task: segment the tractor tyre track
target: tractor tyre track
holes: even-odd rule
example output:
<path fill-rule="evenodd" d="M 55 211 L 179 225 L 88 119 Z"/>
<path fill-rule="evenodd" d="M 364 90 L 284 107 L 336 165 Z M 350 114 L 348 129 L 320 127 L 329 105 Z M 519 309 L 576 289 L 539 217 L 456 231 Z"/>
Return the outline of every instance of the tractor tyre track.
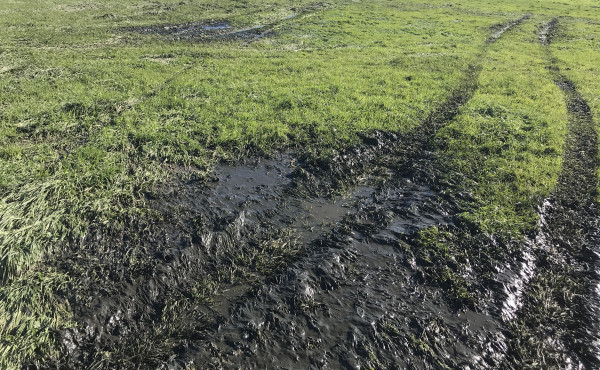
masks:
<path fill-rule="evenodd" d="M 458 115 L 460 108 L 470 100 L 477 89 L 477 83 L 482 67 L 480 62 L 467 65 L 464 71 L 462 80 L 458 85 L 441 104 L 434 108 L 416 129 L 406 134 L 398 134 L 379 131 L 362 136 L 363 143 L 340 154 L 328 161 L 304 161 L 295 172 L 294 188 L 298 191 L 310 194 L 329 194 L 356 186 L 359 180 L 373 174 L 373 169 L 378 170 L 382 167 L 393 170 L 397 173 L 404 173 L 406 177 L 425 176 L 421 181 L 438 182 L 435 178 L 426 173 L 433 173 L 437 171 L 417 170 L 423 164 L 431 165 L 431 153 L 435 148 L 435 134 Z M 478 62 L 485 57 L 488 48 L 506 33 L 530 18 L 530 13 L 492 28 L 492 35 L 488 38 L 475 58 Z"/>
<path fill-rule="evenodd" d="M 600 364 L 600 332 L 598 292 L 598 250 L 600 243 L 600 215 L 597 202 L 598 188 L 597 172 L 598 162 L 598 137 L 590 108 L 573 83 L 560 70 L 558 60 L 553 57 L 549 47 L 559 25 L 558 19 L 553 19 L 542 28 L 539 35 L 539 42 L 546 47 L 551 72 L 556 84 L 563 92 L 569 116 L 569 121 L 562 167 L 556 187 L 549 198 L 545 200 L 540 213 L 540 229 L 535 240 L 534 250 L 538 264 L 537 272 L 526 291 L 523 308 L 518 313 L 518 319 L 513 328 L 512 349 L 515 353 L 516 364 L 536 366 L 597 368 Z"/>

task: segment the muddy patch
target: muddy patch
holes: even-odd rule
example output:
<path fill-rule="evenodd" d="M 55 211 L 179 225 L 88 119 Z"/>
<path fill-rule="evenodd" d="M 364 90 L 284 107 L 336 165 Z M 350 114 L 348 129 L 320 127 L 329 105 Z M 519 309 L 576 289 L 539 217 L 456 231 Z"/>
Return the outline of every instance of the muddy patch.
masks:
<path fill-rule="evenodd" d="M 558 19 L 554 19 L 544 25 L 540 31 L 538 35 L 538 39 L 541 44 L 545 46 L 549 46 L 556 31 L 556 30 L 558 23 Z"/>
<path fill-rule="evenodd" d="M 199 38 L 209 38 L 224 34 L 231 32 L 233 28 L 227 21 L 222 20 L 220 21 L 194 22 L 176 25 L 172 24 L 165 25 L 145 26 L 131 27 L 123 29 L 123 31 L 130 32 L 134 32 L 147 35 L 155 35 L 168 36 L 174 39 Z"/>
<path fill-rule="evenodd" d="M 492 43 L 498 40 L 503 34 L 531 17 L 531 14 L 527 14 L 522 17 L 516 20 L 514 20 L 504 24 L 498 24 L 492 28 L 492 33 L 487 40 L 487 44 Z"/>
<path fill-rule="evenodd" d="M 312 241 L 331 229 L 352 210 L 357 199 L 368 198 L 374 189 L 362 187 L 337 198 L 297 198 L 288 194 L 295 161 L 292 156 L 281 156 L 273 160 L 262 160 L 240 166 L 223 165 L 217 168 L 211 183 L 186 182 L 162 192 L 160 196 L 148 199 L 156 214 L 147 220 L 132 220 L 125 230 L 98 229 L 72 247 L 71 253 L 61 258 L 61 270 L 68 271 L 78 284 L 72 287 L 70 302 L 78 319 L 79 326 L 60 334 L 68 363 L 83 366 L 109 367 L 118 365 L 128 367 L 140 361 L 146 365 L 166 362 L 170 356 L 206 335 L 230 308 L 297 257 L 303 254 Z"/>
<path fill-rule="evenodd" d="M 233 25 L 227 20 L 193 22 L 189 23 L 130 27 L 122 29 L 122 31 L 138 33 L 148 35 L 156 35 L 165 37 L 172 40 L 243 40 L 248 43 L 274 34 L 276 27 L 286 22 L 296 18 L 306 13 L 315 11 L 321 9 L 322 6 L 306 7 L 295 13 L 290 14 L 282 18 L 269 23 L 240 28 Z"/>
<path fill-rule="evenodd" d="M 413 182 L 402 173 L 394 174 L 384 187 L 359 186 L 339 200 L 343 208 L 349 210 L 340 218 L 340 209 L 320 199 L 304 200 L 303 205 L 311 209 L 306 220 L 298 216 L 300 225 L 305 222 L 313 228 L 326 220 L 332 226 L 318 238 L 301 237 L 306 251 L 281 272 L 266 279 L 265 283 L 228 306 L 228 311 L 220 311 L 213 328 L 213 335 L 190 346 L 187 353 L 171 360 L 170 367 L 200 366 L 234 368 L 374 366 L 380 368 L 408 365 L 435 366 L 442 364 L 456 365 L 463 361 L 480 361 L 487 351 L 465 343 L 466 336 L 486 337 L 497 334 L 498 328 L 485 314 L 470 311 L 459 314 L 445 301 L 443 290 L 425 285 L 419 268 L 415 265 L 407 244 L 418 231 L 431 227 L 451 227 L 456 209 L 452 202 L 427 185 Z M 458 347 L 454 344 L 459 336 L 464 344 Z M 292 186 L 289 194 L 298 194 Z"/>
<path fill-rule="evenodd" d="M 95 225 L 84 238 L 73 243 L 56 268 L 73 278 L 68 299 L 78 326 L 56 335 L 64 350 L 62 367 L 127 368 L 210 364 L 227 367 L 266 367 L 282 364 L 310 367 L 369 366 L 378 368 L 459 366 L 498 364 L 505 355 L 506 347 L 502 321 L 495 317 L 495 312 L 454 305 L 448 298 L 448 278 L 473 275 L 459 263 L 453 271 L 438 267 L 422 252 L 415 236 L 424 229 L 454 227 L 454 215 L 460 211 L 452 199 L 442 194 L 437 180 L 441 174 L 433 159 L 435 133 L 452 119 L 475 92 L 480 67 L 474 66 L 467 69 L 463 83 L 412 133 L 404 135 L 379 132 L 363 135 L 363 143 L 325 162 L 284 154 L 272 160 L 251 160 L 234 166 L 220 165 L 209 182 L 177 181 L 147 196 L 148 212 L 118 225 Z M 188 27 L 176 27 L 164 36 L 196 32 Z M 438 274 L 438 280 L 432 282 L 428 270 Z M 229 29 L 201 30 L 226 34 Z M 201 26 L 221 27 L 216 23 Z"/>
<path fill-rule="evenodd" d="M 471 312 L 458 315 L 446 304 L 441 290 L 423 287 L 416 270 L 411 267 L 402 238 L 428 226 L 450 224 L 451 218 L 436 193 L 406 182 L 400 186 L 374 192 L 373 201 L 364 199 L 358 206 L 359 211 L 328 235 L 314 243 L 310 254 L 291 265 L 282 274 L 259 289 L 254 296 L 233 309 L 226 321 L 217 327 L 213 337 L 177 363 L 181 366 L 199 364 L 228 368 L 325 368 L 354 367 L 401 368 L 408 366 L 438 366 L 442 364 L 456 365 L 483 352 L 466 345 L 455 346 L 457 337 L 465 344 L 465 332 L 486 336 L 497 329 L 482 315 Z"/>

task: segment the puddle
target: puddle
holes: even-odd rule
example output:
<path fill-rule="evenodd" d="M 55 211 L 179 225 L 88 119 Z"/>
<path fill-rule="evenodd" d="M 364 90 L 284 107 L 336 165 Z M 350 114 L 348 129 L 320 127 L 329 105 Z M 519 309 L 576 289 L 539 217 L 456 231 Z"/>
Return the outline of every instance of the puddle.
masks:
<path fill-rule="evenodd" d="M 208 25 L 201 27 L 205 30 L 220 30 L 232 28 L 227 22 L 221 22 L 213 25 Z"/>
<path fill-rule="evenodd" d="M 271 32 L 266 26 L 262 25 L 258 25 L 251 27 L 233 31 L 228 33 L 216 36 L 217 39 L 257 39 L 261 38 L 265 36 Z"/>
<path fill-rule="evenodd" d="M 124 30 L 130 32 L 135 32 L 143 34 L 153 34 L 166 36 L 185 37 L 198 37 L 215 35 L 233 28 L 227 21 L 217 21 L 215 22 L 196 22 L 181 24 L 156 25 L 152 26 L 141 26 L 124 28 Z"/>
<path fill-rule="evenodd" d="M 543 203 L 539 213 L 538 227 L 540 231 L 533 240 L 527 240 L 522 246 L 523 249 L 519 258 L 513 265 L 498 272 L 495 278 L 495 283 L 501 287 L 500 301 L 501 310 L 500 314 L 504 322 L 508 323 L 516 319 L 518 311 L 523 307 L 523 297 L 528 284 L 535 275 L 537 266 L 537 259 L 535 255 L 535 248 L 545 248 L 549 245 L 549 236 L 543 231 L 548 229 L 547 217 L 551 211 L 552 205 L 547 198 Z"/>
<path fill-rule="evenodd" d="M 529 250 L 525 250 L 522 254 L 519 265 L 513 269 L 507 270 L 499 274 L 496 279 L 502 286 L 502 291 L 504 299 L 502 300 L 501 317 L 505 322 L 509 322 L 513 320 L 517 317 L 517 313 L 523 304 L 522 300 L 525 289 L 535 273 L 536 263 L 535 255 Z"/>

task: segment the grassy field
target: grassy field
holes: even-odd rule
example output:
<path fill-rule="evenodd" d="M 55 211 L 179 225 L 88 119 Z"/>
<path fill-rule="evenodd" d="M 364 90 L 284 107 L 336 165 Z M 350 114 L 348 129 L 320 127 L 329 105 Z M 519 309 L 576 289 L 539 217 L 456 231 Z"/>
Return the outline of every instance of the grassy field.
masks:
<path fill-rule="evenodd" d="M 85 239 L 92 227 L 126 228 L 128 219 L 154 217 L 146 197 L 179 180 L 207 181 L 216 164 L 286 152 L 311 163 L 334 161 L 340 153 L 362 143 L 363 136 L 379 131 L 409 136 L 464 83 L 465 75 L 476 79 L 473 95 L 435 136 L 435 161 L 441 172 L 439 184 L 461 204 L 458 219 L 469 235 L 437 228 L 422 229 L 415 253 L 431 265 L 425 269 L 433 285 L 451 286 L 447 297 L 461 301 L 476 301 L 485 287 L 462 277 L 468 260 L 481 259 L 479 276 L 488 276 L 491 266 L 517 250 L 525 238 L 536 233 L 540 204 L 555 188 L 561 169 L 569 120 L 567 106 L 550 68 L 552 58 L 589 104 L 597 128 L 600 115 L 600 14 L 597 2 L 589 0 L 559 2 L 515 0 L 501 2 L 387 1 L 264 1 L 147 0 L 111 1 L 42 0 L 34 2 L 9 0 L 0 3 L 0 368 L 17 368 L 24 364 L 58 361 L 63 350 L 56 333 L 81 324 L 74 321 L 71 290 L 80 283 L 53 263 L 77 241 Z M 164 25 L 193 24 L 203 25 L 227 24 L 227 31 L 262 25 L 260 36 L 220 37 L 225 31 L 203 30 L 199 38 L 165 30 Z M 558 16 L 558 31 L 548 49 L 538 42 L 539 30 Z M 497 40 L 489 39 L 500 26 L 530 13 L 530 17 Z M 469 241 L 482 237 L 509 245 L 500 251 L 492 242 L 481 248 L 469 248 Z"/>

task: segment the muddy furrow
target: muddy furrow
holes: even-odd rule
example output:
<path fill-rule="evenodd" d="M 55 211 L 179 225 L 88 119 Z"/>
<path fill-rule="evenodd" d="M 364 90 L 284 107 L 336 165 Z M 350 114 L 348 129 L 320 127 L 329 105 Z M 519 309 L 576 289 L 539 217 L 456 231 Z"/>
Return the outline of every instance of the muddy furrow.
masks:
<path fill-rule="evenodd" d="M 455 207 L 431 188 L 435 181 L 432 155 L 434 134 L 452 119 L 475 92 L 480 67 L 469 67 L 462 84 L 412 133 L 404 137 L 386 133 L 375 133 L 365 137 L 363 144 L 322 167 L 299 166 L 290 155 L 240 166 L 219 166 L 213 183 L 179 182 L 147 199 L 156 214 L 128 221 L 126 225 L 102 225 L 74 244 L 56 268 L 69 274 L 74 282 L 68 300 L 78 325 L 57 335 L 64 348 L 62 367 L 114 368 L 151 367 L 169 363 L 174 366 L 208 362 L 223 365 L 239 363 L 238 355 L 259 367 L 293 359 L 286 340 L 293 337 L 310 353 L 301 361 L 314 367 L 317 356 L 334 365 L 365 361 L 376 367 L 420 364 L 456 366 L 453 356 L 464 363 L 497 362 L 496 352 L 503 352 L 504 339 L 489 339 L 499 335 L 498 325 L 487 315 L 470 312 L 456 319 L 441 290 L 423 286 L 423 276 L 402 244 L 418 231 L 434 225 L 451 225 Z M 347 177 L 362 177 L 373 164 L 388 169 L 390 180 L 381 187 L 359 186 L 359 181 L 350 181 L 346 197 L 333 200 L 305 195 L 322 193 L 329 186 L 339 190 Z M 259 333 L 271 312 L 278 312 L 285 325 L 271 328 L 269 338 Z M 338 311 L 335 315 L 323 311 L 318 314 L 324 329 L 309 318 L 325 306 Z M 528 17 L 509 23 L 490 43 Z M 480 339 L 472 345 L 466 331 Z M 459 351 L 455 345 L 458 338 L 465 344 Z M 339 342 L 341 333 L 352 340 Z M 449 331 L 438 342 L 439 331 Z M 234 343 L 251 340 L 247 347 Z M 356 360 L 345 360 L 349 352 Z M 426 309 L 427 319 L 420 315 Z"/>
<path fill-rule="evenodd" d="M 409 154 L 410 160 L 406 162 L 419 166 L 423 162 L 431 162 L 430 154 L 435 147 L 434 141 L 436 133 L 448 123 L 452 121 L 458 114 L 461 107 L 471 99 L 477 88 L 478 80 L 482 67 L 480 63 L 476 65 L 469 65 L 461 84 L 452 93 L 448 99 L 431 113 L 418 128 L 407 141 L 408 145 L 405 149 Z M 494 27 L 492 34 L 487 40 L 484 47 L 477 56 L 478 61 L 485 57 L 488 47 L 499 39 L 507 32 L 530 18 L 531 14 L 527 14 L 522 17 Z M 433 178 L 427 181 L 435 181 Z M 424 152 L 428 155 L 423 156 Z"/>
<path fill-rule="evenodd" d="M 534 241 L 534 251 L 538 264 L 537 272 L 524 293 L 523 307 L 518 313 L 517 324 L 513 327 L 514 335 L 512 346 L 521 364 L 548 366 L 562 368 L 598 368 L 600 364 L 600 353 L 598 345 L 600 338 L 598 283 L 598 250 L 600 243 L 598 206 L 596 201 L 598 185 L 597 174 L 598 140 L 590 108 L 575 86 L 559 69 L 558 62 L 552 55 L 549 47 L 559 24 L 556 18 L 543 27 L 539 36 L 540 43 L 546 46 L 552 74 L 558 87 L 563 91 L 569 115 L 569 123 L 561 172 L 555 189 L 540 209 L 540 229 Z"/>

